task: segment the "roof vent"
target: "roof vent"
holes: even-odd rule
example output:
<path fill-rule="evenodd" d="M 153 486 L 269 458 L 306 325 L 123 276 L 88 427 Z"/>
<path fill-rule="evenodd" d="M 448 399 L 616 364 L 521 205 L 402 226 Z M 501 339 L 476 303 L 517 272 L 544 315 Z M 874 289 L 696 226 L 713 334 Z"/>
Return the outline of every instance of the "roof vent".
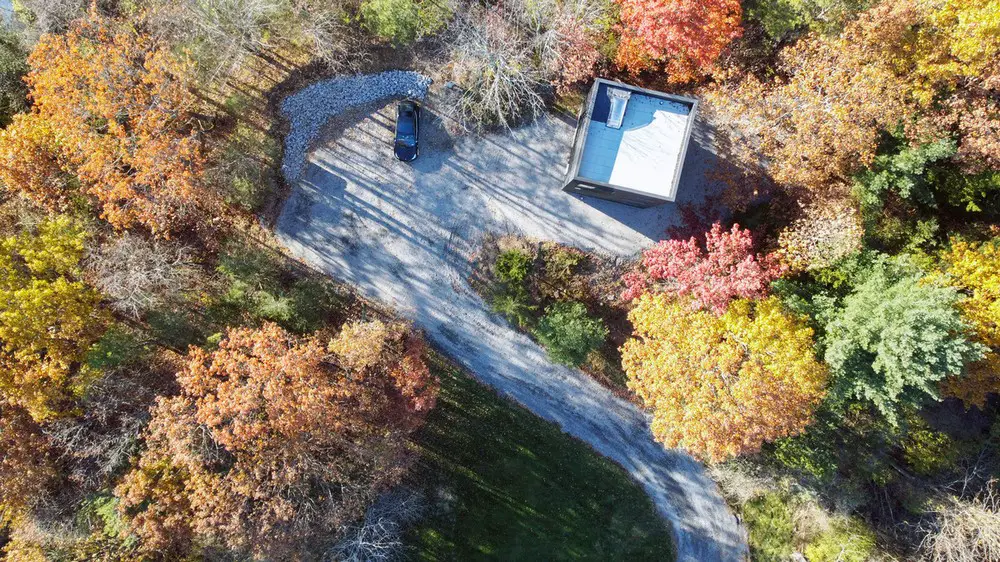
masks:
<path fill-rule="evenodd" d="M 630 97 L 631 93 L 625 90 L 613 88 L 608 88 L 607 93 L 611 103 L 606 124 L 609 128 L 618 129 L 621 127 L 628 101 Z"/>

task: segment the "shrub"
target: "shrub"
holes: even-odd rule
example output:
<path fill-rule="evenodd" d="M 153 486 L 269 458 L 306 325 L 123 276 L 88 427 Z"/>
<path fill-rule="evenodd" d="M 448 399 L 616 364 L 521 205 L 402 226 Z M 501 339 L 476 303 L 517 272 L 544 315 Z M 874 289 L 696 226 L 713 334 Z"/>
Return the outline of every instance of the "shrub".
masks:
<path fill-rule="evenodd" d="M 149 353 L 149 348 L 139 338 L 137 334 L 123 325 L 113 325 L 104 333 L 102 337 L 89 348 L 84 361 L 89 368 L 98 372 L 102 372 L 133 364 L 143 359 Z"/>
<path fill-rule="evenodd" d="M 288 296 L 292 315 L 286 326 L 289 329 L 299 333 L 307 333 L 317 330 L 327 323 L 328 319 L 338 308 L 342 301 L 332 284 L 321 279 L 306 278 L 297 280 L 288 291 Z"/>
<path fill-rule="evenodd" d="M 531 271 L 533 258 L 527 253 L 516 249 L 503 251 L 498 257 L 494 269 L 497 280 L 509 286 L 523 286 Z"/>
<path fill-rule="evenodd" d="M 583 260 L 583 256 L 580 252 L 558 247 L 543 252 L 544 270 L 538 286 L 542 296 L 556 300 L 581 300 L 585 299 L 587 291 L 583 282 L 576 274 L 576 270 Z"/>
<path fill-rule="evenodd" d="M 160 344 L 169 347 L 178 352 L 182 352 L 190 345 L 197 345 L 202 344 L 206 336 L 202 327 L 190 314 L 178 309 L 163 309 L 151 311 L 146 319 L 152 334 L 152 338 Z"/>
<path fill-rule="evenodd" d="M 818 430 L 814 427 L 820 422 L 815 422 L 805 433 L 775 442 L 773 450 L 773 457 L 784 467 L 807 474 L 821 481 L 830 480 L 836 471 L 838 462 L 837 455 L 830 443 L 825 440 L 827 436 L 822 429 Z"/>
<path fill-rule="evenodd" d="M 555 361 L 570 366 L 578 366 L 584 363 L 588 355 L 602 345 L 608 336 L 608 330 L 601 319 L 589 317 L 585 306 L 577 301 L 567 303 L 557 303 L 547 308 L 534 333 Z"/>
<path fill-rule="evenodd" d="M 793 552 L 794 528 L 792 513 L 788 506 L 789 498 L 782 494 L 771 492 L 750 500 L 742 506 L 743 520 L 749 531 L 749 541 L 752 559 L 756 562 L 785 562 Z"/>
<path fill-rule="evenodd" d="M 966 211 L 977 212 L 985 211 L 995 213 L 998 209 L 998 196 L 1000 196 L 1000 171 L 994 170 L 988 170 L 975 174 L 964 174 L 957 170 L 949 168 L 945 168 L 938 170 L 934 170 L 931 181 L 939 184 L 946 201 L 950 206 L 963 207 Z"/>
<path fill-rule="evenodd" d="M 904 458 L 908 465 L 917 473 L 925 476 L 929 476 L 951 467 L 955 464 L 957 452 L 954 441 L 946 434 L 932 430 L 923 423 L 918 423 L 916 427 L 910 430 L 901 444 Z"/>
<path fill-rule="evenodd" d="M 947 496 L 936 501 L 926 515 L 932 515 L 920 529 L 924 535 L 920 548 L 925 559 L 934 562 L 952 562 L 991 561 L 1000 559 L 1000 495 L 997 491 L 997 482 L 991 479 L 980 492 L 968 500 Z"/>
<path fill-rule="evenodd" d="M 528 302 L 526 292 L 522 291 L 515 292 L 506 292 L 495 295 L 492 300 L 491 306 L 493 311 L 502 315 L 522 329 L 530 327 L 534 322 L 534 311 L 538 308 Z"/>
<path fill-rule="evenodd" d="M 447 3 L 434 0 L 417 1 L 413 0 L 368 0 L 361 4 L 361 12 L 367 29 L 380 38 L 398 45 L 408 44 L 424 36 L 432 34 L 442 29 L 446 24 L 451 15 L 451 8 Z"/>
<path fill-rule="evenodd" d="M 252 126 L 244 120 L 240 120 L 226 140 L 225 146 L 219 151 L 217 163 L 212 170 L 213 182 L 219 186 L 225 195 L 227 204 L 235 206 L 251 212 L 257 211 L 265 201 L 265 197 L 273 182 L 268 176 L 270 170 L 267 163 L 276 161 L 280 154 L 280 148 L 277 142 L 266 133 Z M 247 110 L 243 98 L 233 97 L 226 100 L 228 109 L 236 115 L 244 114 Z"/>
<path fill-rule="evenodd" d="M 866 562 L 875 551 L 875 537 L 873 532 L 861 522 L 855 519 L 837 520 L 830 530 L 821 534 L 810 542 L 805 549 L 805 555 L 809 562 Z"/>
<path fill-rule="evenodd" d="M 277 258 L 254 246 L 237 247 L 232 243 L 220 256 L 217 270 L 222 276 L 225 292 L 211 306 L 209 314 L 217 324 L 244 323 L 274 322 L 286 329 L 299 333 L 305 333 L 317 330 L 325 324 L 328 317 L 337 309 L 340 299 L 334 285 L 318 278 L 304 278 L 291 281 L 294 277 Z"/>

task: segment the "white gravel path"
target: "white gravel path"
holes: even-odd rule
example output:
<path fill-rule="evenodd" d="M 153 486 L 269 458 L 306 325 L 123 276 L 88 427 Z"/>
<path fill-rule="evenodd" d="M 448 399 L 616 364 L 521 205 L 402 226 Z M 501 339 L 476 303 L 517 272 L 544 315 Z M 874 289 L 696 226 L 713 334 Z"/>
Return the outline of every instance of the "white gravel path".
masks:
<path fill-rule="evenodd" d="M 324 128 L 323 122 L 349 105 L 339 102 L 339 92 L 358 92 L 378 80 L 370 76 L 340 79 L 312 86 L 284 103 L 294 136 L 324 129 L 326 137 L 306 158 L 304 136 L 289 142 L 285 171 L 293 187 L 275 232 L 289 251 L 413 319 L 436 345 L 480 379 L 620 464 L 649 494 L 661 514 L 671 523 L 681 562 L 737 561 L 746 557 L 745 536 L 703 467 L 681 451 L 665 450 L 651 438 L 647 415 L 577 370 L 553 364 L 542 349 L 494 315 L 466 283 L 469 260 L 479 236 L 488 231 L 510 231 L 619 255 L 631 255 L 654 241 L 678 216 L 674 205 L 645 210 L 568 195 L 559 189 L 572 141 L 573 125 L 550 117 L 509 134 L 452 140 L 431 111 L 425 111 L 421 123 L 421 155 L 412 165 L 396 162 L 391 155 L 393 105 L 383 98 L 397 94 L 418 97 L 426 83 L 416 74 L 408 87 L 368 90 L 368 100 L 384 100 L 365 109 L 349 111 Z M 708 188 L 703 174 L 712 157 L 709 135 L 698 129 L 692 139 L 678 196 L 682 200 L 699 197 Z M 358 94 L 350 98 L 354 104 L 366 101 Z"/>

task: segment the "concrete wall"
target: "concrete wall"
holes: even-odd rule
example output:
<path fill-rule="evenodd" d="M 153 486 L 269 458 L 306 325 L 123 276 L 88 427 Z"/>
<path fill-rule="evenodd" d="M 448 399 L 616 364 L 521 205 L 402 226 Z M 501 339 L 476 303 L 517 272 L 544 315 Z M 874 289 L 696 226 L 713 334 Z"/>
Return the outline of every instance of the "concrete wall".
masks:
<path fill-rule="evenodd" d="M 660 199 L 603 185 L 593 184 L 577 178 L 573 178 L 564 185 L 563 191 L 583 196 L 595 197 L 636 207 L 646 208 L 664 204 L 669 202 Z"/>

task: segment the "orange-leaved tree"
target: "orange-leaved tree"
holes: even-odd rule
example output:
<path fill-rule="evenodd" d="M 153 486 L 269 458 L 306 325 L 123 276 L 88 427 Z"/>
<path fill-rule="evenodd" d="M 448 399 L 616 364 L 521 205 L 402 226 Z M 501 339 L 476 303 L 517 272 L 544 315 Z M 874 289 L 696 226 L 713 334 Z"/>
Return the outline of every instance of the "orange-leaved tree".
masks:
<path fill-rule="evenodd" d="M 709 110 L 730 138 L 730 143 L 748 164 L 756 166 L 762 154 L 767 159 L 770 174 L 780 183 L 802 186 L 816 189 L 837 183 L 848 184 L 852 176 L 874 160 L 880 132 L 899 126 L 910 111 L 909 87 L 890 55 L 876 48 L 877 44 L 899 42 L 907 32 L 906 23 L 916 16 L 902 15 L 892 20 L 897 25 L 888 25 L 880 10 L 864 14 L 838 37 L 809 36 L 783 51 L 780 58 L 782 74 L 788 78 L 763 83 L 752 75 L 707 95 Z"/>
<path fill-rule="evenodd" d="M 708 311 L 693 309 L 689 302 L 662 294 L 647 294 L 639 298 L 629 317 L 635 327 L 635 336 L 622 347 L 623 366 L 628 376 L 628 385 L 653 414 L 652 430 L 655 437 L 668 447 L 682 447 L 698 458 L 718 461 L 759 450 L 763 443 L 800 433 L 811 421 L 813 412 L 825 394 L 827 370 L 815 357 L 812 329 L 802 320 L 784 311 L 775 296 L 759 301 L 737 300 L 720 316 Z"/>
<path fill-rule="evenodd" d="M 47 494 L 51 485 L 57 481 L 58 473 L 55 463 L 55 457 L 48 441 L 35 421 L 21 408 L 0 401 L 0 529 L 23 515 L 33 506 L 41 502 Z"/>
<path fill-rule="evenodd" d="M 298 339 L 271 323 L 259 329 L 232 329 L 214 352 L 191 349 L 184 370 L 178 374 L 181 395 L 159 400 L 146 435 L 147 450 L 117 490 L 121 508 L 146 549 L 175 554 L 184 553 L 192 537 L 205 537 L 259 557 L 290 560 L 305 555 L 316 542 L 331 538 L 342 525 L 358 517 L 378 493 L 399 480 L 408 462 L 406 439 L 433 405 L 438 386 L 422 360 L 423 342 L 404 325 L 375 322 L 349 325 L 326 347 L 316 337 Z"/>
<path fill-rule="evenodd" d="M 741 35 L 741 3 L 737 0 L 617 0 L 620 9 L 621 35 L 615 62 L 632 73 L 663 67 L 670 82 L 679 83 L 698 79 L 710 73 L 716 61 L 730 42 Z"/>
<path fill-rule="evenodd" d="M 167 235 L 192 221 L 213 200 L 200 180 L 205 162 L 194 111 L 198 100 L 185 81 L 190 69 L 145 30 L 93 14 L 73 24 L 64 35 L 48 34 L 41 38 L 28 59 L 31 70 L 26 78 L 33 103 L 30 113 L 18 118 L 0 137 L 0 179 L 11 189 L 20 191 L 46 206 L 57 207 L 64 203 L 77 182 L 67 180 L 75 175 L 81 192 L 96 202 L 103 218 L 120 229 L 142 224 L 155 233 Z"/>
<path fill-rule="evenodd" d="M 780 57 L 782 78 L 763 83 L 752 75 L 709 93 L 707 107 L 745 163 L 755 166 L 764 161 L 777 182 L 817 189 L 835 185 L 849 185 L 852 177 L 874 161 L 881 133 L 904 127 L 910 139 L 921 144 L 949 137 L 958 138 L 958 149 L 954 158 L 973 173 L 1000 164 L 1000 39 L 1000 3 L 995 0 L 943 0 L 939 2 L 903 0 L 875 4 L 835 38 L 813 34 L 783 50 Z"/>

